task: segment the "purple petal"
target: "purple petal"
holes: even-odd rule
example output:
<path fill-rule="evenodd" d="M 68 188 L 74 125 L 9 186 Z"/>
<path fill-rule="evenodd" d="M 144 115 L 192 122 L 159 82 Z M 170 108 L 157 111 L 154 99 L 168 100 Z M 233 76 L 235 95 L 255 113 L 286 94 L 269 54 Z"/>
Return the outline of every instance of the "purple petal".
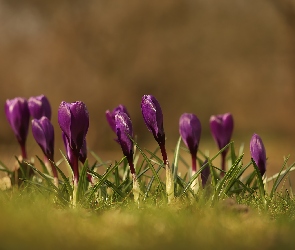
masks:
<path fill-rule="evenodd" d="M 29 98 L 28 103 L 29 108 L 31 116 L 36 119 L 40 119 L 42 116 L 46 116 L 50 121 L 51 117 L 51 107 L 49 102 L 46 96 L 42 95 L 38 96 Z"/>
<path fill-rule="evenodd" d="M 262 176 L 263 176 L 266 170 L 266 153 L 264 145 L 259 135 L 255 134 L 254 133 L 250 141 L 250 150 L 251 156 L 255 162 L 259 169 Z"/>
<path fill-rule="evenodd" d="M 46 157 L 51 160 L 54 160 L 54 130 L 53 126 L 50 121 L 47 117 L 44 116 L 40 119 L 33 119 L 32 122 L 32 132 L 35 139 L 38 144 L 41 148 Z"/>
<path fill-rule="evenodd" d="M 191 154 L 195 155 L 197 152 L 199 144 L 201 133 L 201 124 L 198 118 L 193 114 L 189 113 L 185 113 L 181 115 L 179 122 L 179 132 L 185 145 L 189 148 Z"/>
<path fill-rule="evenodd" d="M 28 132 L 30 117 L 27 100 L 24 98 L 18 97 L 10 100 L 6 100 L 5 107 L 5 113 L 8 121 L 18 141 L 21 145 L 25 144 Z"/>
<path fill-rule="evenodd" d="M 132 124 L 131 120 L 127 114 L 123 112 L 118 112 L 115 116 L 116 129 L 119 143 L 121 146 L 124 155 L 128 158 L 132 157 L 133 153 L 133 141 L 129 138 L 131 137 L 132 139 L 133 135 L 133 131 Z"/>
<path fill-rule="evenodd" d="M 159 144 L 164 143 L 165 137 L 163 122 L 163 117 L 162 110 L 159 103 L 156 99 L 156 98 L 151 95 L 145 95 L 142 97 L 141 108 L 143 117 L 146 125 L 149 131 L 152 132 L 154 137 Z"/>
<path fill-rule="evenodd" d="M 233 130 L 233 118 L 231 114 L 229 113 L 225 113 L 227 114 L 212 116 L 210 118 L 210 127 L 212 135 L 218 146 L 220 150 L 221 149 L 227 145 L 230 142 Z M 224 155 L 228 150 L 228 149 L 224 151 Z"/>

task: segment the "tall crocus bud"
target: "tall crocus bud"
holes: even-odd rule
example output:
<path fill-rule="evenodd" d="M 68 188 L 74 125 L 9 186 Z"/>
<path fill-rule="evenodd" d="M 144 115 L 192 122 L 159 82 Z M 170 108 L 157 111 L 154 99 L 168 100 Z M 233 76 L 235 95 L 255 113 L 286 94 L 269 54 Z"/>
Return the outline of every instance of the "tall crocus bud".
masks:
<path fill-rule="evenodd" d="M 42 95 L 40 95 L 38 96 L 29 98 L 28 101 L 28 105 L 31 116 L 36 119 L 40 119 L 43 116 L 47 117 L 50 121 L 51 117 L 51 107 L 49 102 L 46 96 Z"/>
<path fill-rule="evenodd" d="M 197 116 L 191 113 L 186 113 L 182 114 L 179 120 L 179 132 L 185 145 L 187 146 L 190 152 L 192 159 L 192 170 L 194 174 L 196 171 L 196 157 L 200 139 L 201 135 L 201 124 Z"/>
<path fill-rule="evenodd" d="M 166 191 L 168 198 L 168 204 L 174 199 L 174 186 L 172 170 L 169 165 L 167 154 L 165 146 L 165 135 L 163 123 L 163 115 L 161 107 L 159 103 L 155 97 L 151 95 L 145 95 L 142 97 L 141 106 L 142 114 L 146 125 L 148 129 L 153 135 L 155 139 L 158 143 L 162 153 L 163 161 L 166 166 Z"/>
<path fill-rule="evenodd" d="M 133 132 L 132 123 L 130 118 L 127 113 L 121 112 L 117 112 L 115 116 L 116 133 L 118 138 L 118 141 L 121 146 L 123 153 L 126 157 L 129 164 L 131 175 L 132 173 L 133 183 L 133 193 L 135 202 L 137 202 L 139 198 L 140 190 L 136 175 L 136 174 L 133 161 L 133 141 L 130 139 L 133 138 Z"/>
<path fill-rule="evenodd" d="M 115 116 L 118 112 L 122 112 L 127 114 L 130 119 L 130 116 L 125 106 L 121 104 L 120 105 L 113 109 L 112 111 L 108 110 L 105 112 L 106 118 L 111 128 L 114 132 L 115 133 L 116 133 L 116 129 Z"/>
<path fill-rule="evenodd" d="M 213 116 L 210 117 L 210 127 L 212 135 L 218 146 L 220 150 L 221 149 L 227 145 L 230 142 L 233 131 L 234 124 L 232 115 L 229 113 Z M 226 155 L 228 151 L 228 148 L 222 152 L 222 170 L 225 171 L 225 163 Z M 223 176 L 225 172 L 221 172 L 221 176 Z"/>
<path fill-rule="evenodd" d="M 82 147 L 88 130 L 89 124 L 89 116 L 88 111 L 85 104 L 80 101 L 69 103 L 63 101 L 60 105 L 58 111 L 58 121 L 59 125 L 65 136 L 68 142 L 69 146 L 67 150 L 72 154 L 72 159 L 70 163 L 74 173 L 74 186 L 77 186 L 79 178 L 78 162 L 79 156 L 80 151 Z"/>
<path fill-rule="evenodd" d="M 261 176 L 263 176 L 266 170 L 266 153 L 264 145 L 259 135 L 255 134 L 254 133 L 250 141 L 250 150 L 251 156 L 260 170 Z"/>
<path fill-rule="evenodd" d="M 57 171 L 53 163 L 54 161 L 54 128 L 50 121 L 47 117 L 44 116 L 40 119 L 33 119 L 32 122 L 32 133 L 36 141 L 42 150 L 44 154 L 50 162 L 54 179 L 55 184 L 57 187 L 58 183 L 58 176 Z"/>
<path fill-rule="evenodd" d="M 165 147 L 165 135 L 163 123 L 163 115 L 162 110 L 159 103 L 155 97 L 151 95 L 143 95 L 141 103 L 141 107 L 143 118 L 148 129 L 153 135 L 155 139 L 158 143 L 160 147 L 164 163 L 167 164 L 167 155 Z"/>
<path fill-rule="evenodd" d="M 20 145 L 23 159 L 27 159 L 26 147 L 26 145 L 25 147 L 27 137 L 30 119 L 30 115 L 27 100 L 23 98 L 19 97 L 10 100 L 6 100 L 5 107 L 5 113 L 9 123 Z"/>
<path fill-rule="evenodd" d="M 118 138 L 118 141 L 121 146 L 123 153 L 126 157 L 128 161 L 130 168 L 131 174 L 134 175 L 135 171 L 133 163 L 133 141 L 130 139 L 133 138 L 133 131 L 132 124 L 131 120 L 127 114 L 123 112 L 118 112 L 115 116 L 116 133 Z"/>
<path fill-rule="evenodd" d="M 186 113 L 182 114 L 179 120 L 179 132 L 181 136 L 183 141 L 188 148 L 190 152 L 192 160 L 192 175 L 194 175 L 195 174 L 197 169 L 196 165 L 197 153 L 198 148 L 201 134 L 201 124 L 197 116 L 191 113 Z M 192 187 L 196 193 L 198 190 L 199 186 L 198 177 L 192 184 Z"/>

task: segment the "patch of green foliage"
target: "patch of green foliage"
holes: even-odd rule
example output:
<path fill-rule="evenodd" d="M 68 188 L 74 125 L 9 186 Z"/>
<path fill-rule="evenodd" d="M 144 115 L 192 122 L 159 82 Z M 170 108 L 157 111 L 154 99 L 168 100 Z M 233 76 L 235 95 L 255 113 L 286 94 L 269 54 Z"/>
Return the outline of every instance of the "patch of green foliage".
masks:
<path fill-rule="evenodd" d="M 90 165 L 88 161 L 81 167 L 79 184 L 76 191 L 77 203 L 73 205 L 73 182 L 60 168 L 63 161 L 67 166 L 66 157 L 55 163 L 60 176 L 58 188 L 53 183 L 53 179 L 46 170 L 46 164 L 38 157 L 42 171 L 29 162 L 19 162 L 21 177 L 20 186 L 17 181 L 10 189 L 0 192 L 1 249 L 14 249 L 18 248 L 33 249 L 78 249 L 82 248 L 119 249 L 164 249 L 229 248 L 256 249 L 293 248 L 293 232 L 295 228 L 295 204 L 292 190 L 283 186 L 289 174 L 294 168 L 294 163 L 289 165 L 287 156 L 279 173 L 271 178 L 262 177 L 254 161 L 243 163 L 243 153 L 236 154 L 233 141 L 211 158 L 200 152 L 199 160 L 200 168 L 190 179 L 186 173 L 182 178 L 178 173 L 179 164 L 189 165 L 183 160 L 182 154 L 187 154 L 186 149 L 181 148 L 179 140 L 174 151 L 174 158 L 171 164 L 173 175 L 175 196 L 172 202 L 168 202 L 163 175 L 165 171 L 163 161 L 157 156 L 158 148 L 153 152 L 141 149 L 135 142 L 136 152 L 134 157 L 140 189 L 140 200 L 134 203 L 129 167 L 125 158 L 110 165 L 103 162 L 99 156 L 92 152 L 96 162 Z M 212 163 L 229 146 L 230 152 L 227 163 L 231 166 L 221 179 L 220 169 Z M 191 186 L 199 177 L 205 167 L 210 167 L 210 176 L 204 188 L 200 187 L 196 193 Z M 14 176 L 4 164 L 0 163 L 3 170 L 10 176 Z M 29 175 L 28 169 L 34 170 L 34 176 Z M 88 182 L 91 175 L 93 183 Z M 249 173 L 245 174 L 246 169 Z"/>

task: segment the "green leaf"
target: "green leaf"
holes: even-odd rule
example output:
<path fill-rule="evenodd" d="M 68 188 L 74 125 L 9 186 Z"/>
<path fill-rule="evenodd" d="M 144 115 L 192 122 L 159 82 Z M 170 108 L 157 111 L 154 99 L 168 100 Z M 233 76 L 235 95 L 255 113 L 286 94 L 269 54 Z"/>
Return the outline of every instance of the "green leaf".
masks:
<path fill-rule="evenodd" d="M 160 190 L 164 192 L 164 188 L 159 176 L 155 169 L 151 163 L 149 158 L 145 155 L 141 148 L 140 148 L 136 142 L 134 142 L 135 145 L 142 155 L 145 160 L 148 164 L 148 166 L 152 172 L 159 185 L 160 189 Z"/>
<path fill-rule="evenodd" d="M 172 166 L 172 171 L 174 179 L 174 183 L 176 182 L 178 170 L 179 154 L 181 140 L 181 136 L 180 136 L 177 142 L 174 153 L 174 160 Z"/>
<path fill-rule="evenodd" d="M 102 184 L 104 184 L 108 177 L 114 170 L 116 168 L 123 162 L 126 157 L 123 157 L 120 161 L 113 166 L 108 168 L 106 172 L 105 172 L 100 180 L 91 188 L 87 194 L 87 201 L 89 204 L 95 192 L 97 192 L 98 188 L 101 187 Z"/>
<path fill-rule="evenodd" d="M 12 171 L 1 161 L 0 162 L 0 166 L 3 168 L 0 168 L 0 171 L 7 172 L 8 174 L 12 174 L 14 172 Z"/>
<path fill-rule="evenodd" d="M 230 168 L 222 179 L 217 183 L 214 194 L 212 198 L 212 205 L 216 200 L 221 199 L 226 195 L 234 183 L 236 179 L 236 177 L 240 171 L 242 166 L 240 165 L 239 164 L 243 157 L 243 155 L 241 155 L 234 163 L 231 168 Z"/>
<path fill-rule="evenodd" d="M 37 159 L 38 159 L 43 170 L 43 173 L 45 173 L 49 175 L 48 169 L 47 168 L 44 162 L 36 155 Z"/>
<path fill-rule="evenodd" d="M 84 164 L 80 173 L 80 175 L 77 190 L 77 202 L 78 202 L 83 198 L 84 194 L 86 191 L 89 183 L 87 177 L 88 163 L 88 159 L 86 159 L 85 164 Z"/>
<path fill-rule="evenodd" d="M 286 170 L 283 170 L 285 167 L 290 156 L 288 156 L 285 160 L 281 169 L 279 173 L 276 178 L 271 191 L 270 194 L 270 198 L 272 199 L 277 189 L 281 182 L 286 176 L 289 172 L 295 169 L 294 167 L 295 163 L 291 164 Z M 273 178 L 272 176 L 271 179 Z M 275 174 L 274 176 L 276 176 Z"/>
<path fill-rule="evenodd" d="M 61 176 L 66 186 L 67 191 L 70 196 L 74 195 L 73 194 L 73 188 L 70 182 L 69 178 L 67 178 L 61 169 L 53 162 L 52 162 L 57 170 Z"/>
<path fill-rule="evenodd" d="M 267 203 L 265 197 L 265 193 L 264 186 L 262 178 L 260 171 L 258 167 L 252 157 L 251 160 L 255 170 L 257 178 L 257 182 L 260 195 L 261 199 L 262 199 L 263 203 L 265 205 L 265 209 L 267 207 Z"/>
<path fill-rule="evenodd" d="M 125 194 L 117 187 L 119 186 L 117 186 L 108 180 L 106 178 L 105 183 L 105 184 L 120 196 L 123 198 L 125 198 Z M 100 180 L 104 177 L 95 172 L 91 170 L 88 170 L 88 173 L 92 175 L 94 177 L 99 179 Z M 119 168 L 115 168 L 115 172 L 117 169 Z"/>

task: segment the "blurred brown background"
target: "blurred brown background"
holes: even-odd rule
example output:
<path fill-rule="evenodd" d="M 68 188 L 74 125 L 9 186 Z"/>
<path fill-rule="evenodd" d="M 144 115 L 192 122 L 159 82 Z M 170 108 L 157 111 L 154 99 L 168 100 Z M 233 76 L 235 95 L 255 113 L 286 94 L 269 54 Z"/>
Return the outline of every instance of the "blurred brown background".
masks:
<path fill-rule="evenodd" d="M 90 125 L 88 137 L 88 146 L 99 154 L 118 149 L 118 145 L 112 140 L 115 136 L 107 124 L 104 113 L 121 103 L 126 105 L 131 115 L 135 132 L 142 147 L 156 146 L 151 134 L 147 131 L 141 115 L 140 102 L 143 94 L 152 94 L 160 101 L 164 114 L 164 123 L 169 151 L 173 148 L 178 138 L 178 118 L 184 112 L 193 112 L 201 119 L 203 130 L 200 148 L 204 151 L 212 148 L 214 153 L 218 152 L 210 134 L 208 123 L 210 115 L 228 112 L 233 112 L 235 123 L 234 139 L 239 146 L 244 141 L 246 154 L 248 153 L 249 141 L 254 132 L 260 134 L 266 146 L 269 163 L 273 168 L 282 163 L 283 156 L 295 151 L 294 99 L 295 95 L 295 4 L 293 0 L 187 0 L 181 1 L 161 0 L 138 1 L 102 0 L 83 1 L 79 0 L 29 0 L 25 1 L 11 0 L 0 0 L 0 99 L 3 106 L 6 99 L 22 96 L 27 98 L 44 93 L 49 98 L 53 111 L 53 123 L 56 128 L 56 151 L 63 146 L 60 139 L 61 134 L 57 122 L 57 110 L 61 101 L 73 102 L 80 99 L 86 103 L 90 114 Z M 7 153 L 7 148 L 17 148 L 16 141 L 3 113 L 0 111 L 1 127 L 0 134 L 1 148 L 0 157 L 13 157 Z M 40 153 L 39 148 L 35 145 L 30 132 L 28 140 L 28 154 Z M 112 158 L 109 153 L 106 157 Z"/>

